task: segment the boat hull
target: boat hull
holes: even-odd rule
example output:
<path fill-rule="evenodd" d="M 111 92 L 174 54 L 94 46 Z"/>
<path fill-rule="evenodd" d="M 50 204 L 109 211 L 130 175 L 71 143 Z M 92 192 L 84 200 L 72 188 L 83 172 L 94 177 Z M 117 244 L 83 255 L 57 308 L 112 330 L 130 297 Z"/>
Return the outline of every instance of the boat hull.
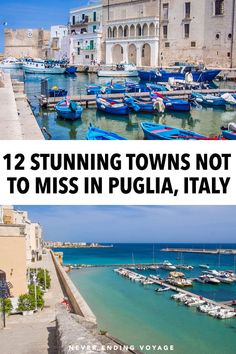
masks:
<path fill-rule="evenodd" d="M 91 125 L 90 125 L 87 132 L 86 137 L 87 140 L 127 140 L 127 139 L 115 133 L 102 130 Z"/>
<path fill-rule="evenodd" d="M 222 136 L 226 139 L 231 140 L 236 140 L 236 132 L 227 130 L 223 130 L 222 132 Z"/>
<path fill-rule="evenodd" d="M 83 113 L 83 108 L 80 106 L 78 106 L 76 110 L 73 110 L 64 104 L 65 101 L 60 101 L 55 107 L 58 117 L 67 120 L 76 120 L 81 119 L 82 111 Z"/>
<path fill-rule="evenodd" d="M 150 140 L 197 140 L 206 139 L 206 137 L 197 133 L 180 129 L 164 125 L 145 122 L 140 124 L 143 130 L 144 134 L 144 138 Z"/>
<path fill-rule="evenodd" d="M 40 67 L 33 67 L 31 66 L 23 65 L 23 69 L 25 73 L 30 74 L 64 74 L 66 69 L 62 67 L 54 67 L 50 68 Z"/>
<path fill-rule="evenodd" d="M 139 76 L 142 81 L 164 82 L 168 82 L 169 78 L 173 78 L 176 80 L 185 80 L 185 74 L 186 73 L 161 71 L 160 76 L 156 71 L 152 70 L 149 71 L 139 70 L 138 73 Z M 220 73 L 220 70 L 210 70 L 202 71 L 198 70 L 200 71 L 192 71 L 193 81 L 200 82 L 204 82 L 208 81 L 209 82 L 214 80 L 216 76 Z"/>
<path fill-rule="evenodd" d="M 97 109 L 103 112 L 115 115 L 128 115 L 129 113 L 129 109 L 127 105 L 124 105 L 119 107 L 115 107 L 97 99 L 96 101 Z"/>

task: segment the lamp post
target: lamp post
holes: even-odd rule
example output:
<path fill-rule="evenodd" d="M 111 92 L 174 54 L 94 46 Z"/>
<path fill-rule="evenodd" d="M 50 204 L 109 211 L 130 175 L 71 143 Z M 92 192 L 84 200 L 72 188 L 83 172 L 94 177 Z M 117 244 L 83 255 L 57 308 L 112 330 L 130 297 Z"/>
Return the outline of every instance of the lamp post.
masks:
<path fill-rule="evenodd" d="M 37 280 L 36 271 L 33 276 L 34 291 L 35 299 L 35 311 L 37 311 Z"/>

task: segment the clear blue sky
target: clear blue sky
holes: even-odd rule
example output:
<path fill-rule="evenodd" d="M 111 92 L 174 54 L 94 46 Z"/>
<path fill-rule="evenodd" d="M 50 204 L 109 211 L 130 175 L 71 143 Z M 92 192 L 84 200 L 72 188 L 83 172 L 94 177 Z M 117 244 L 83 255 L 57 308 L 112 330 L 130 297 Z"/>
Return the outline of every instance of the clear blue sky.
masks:
<path fill-rule="evenodd" d="M 3 42 L 4 44 L 3 32 L 4 28 L 3 23 L 6 22 L 8 23 L 7 27 L 16 29 L 17 28 L 40 28 L 49 29 L 51 25 L 63 24 L 67 24 L 69 11 L 71 8 L 75 8 L 86 4 L 88 0 L 23 0 L 0 0 L 0 53 L 3 52 Z"/>
<path fill-rule="evenodd" d="M 236 226 L 235 224 L 236 206 L 15 206 L 19 209 L 28 211 L 31 220 L 40 222 L 44 229 L 45 239 L 50 240 L 68 241 L 105 242 L 178 242 L 229 243 L 236 243 Z"/>

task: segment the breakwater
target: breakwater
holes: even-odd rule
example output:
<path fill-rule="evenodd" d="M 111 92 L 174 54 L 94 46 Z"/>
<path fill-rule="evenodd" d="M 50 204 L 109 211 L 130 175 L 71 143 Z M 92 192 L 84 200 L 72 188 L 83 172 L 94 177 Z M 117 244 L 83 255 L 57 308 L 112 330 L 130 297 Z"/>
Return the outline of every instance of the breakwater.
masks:
<path fill-rule="evenodd" d="M 204 249 L 186 248 L 164 248 L 160 250 L 164 252 L 172 252 L 187 253 L 191 253 L 208 254 L 213 254 L 232 255 L 236 255 L 236 249 Z"/>

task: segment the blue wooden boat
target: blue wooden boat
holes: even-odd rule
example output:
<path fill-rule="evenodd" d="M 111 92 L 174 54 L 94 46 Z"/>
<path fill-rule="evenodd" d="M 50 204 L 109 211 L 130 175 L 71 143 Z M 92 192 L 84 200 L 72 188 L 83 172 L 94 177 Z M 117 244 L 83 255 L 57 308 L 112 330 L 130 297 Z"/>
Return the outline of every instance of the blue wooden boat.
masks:
<path fill-rule="evenodd" d="M 101 93 L 102 86 L 94 84 L 90 85 L 87 85 L 87 89 L 86 90 L 88 95 L 96 95 Z"/>
<path fill-rule="evenodd" d="M 110 98 L 98 97 L 97 97 L 96 101 L 97 109 L 104 112 L 111 114 L 118 115 L 128 115 L 129 113 L 129 108 L 126 103 L 122 102 L 116 101 Z"/>
<path fill-rule="evenodd" d="M 149 90 L 152 91 L 165 92 L 169 90 L 166 87 L 166 86 L 159 84 L 155 84 L 147 83 L 146 85 Z"/>
<path fill-rule="evenodd" d="M 75 74 L 77 70 L 77 67 L 73 66 L 68 66 L 67 68 L 66 66 L 66 70 L 65 73 L 68 74 Z"/>
<path fill-rule="evenodd" d="M 140 123 L 144 133 L 144 137 L 149 140 L 206 140 L 209 139 L 205 136 L 194 132 L 181 129 L 165 125 L 146 122 Z"/>
<path fill-rule="evenodd" d="M 200 82 L 209 82 L 215 79 L 215 77 L 219 74 L 221 70 L 208 69 L 198 70 L 191 66 L 186 66 L 188 67 L 180 67 L 178 72 L 174 71 L 173 72 L 164 70 L 163 69 L 157 70 L 151 70 L 147 71 L 143 70 L 138 70 L 138 73 L 139 77 L 142 81 L 161 82 L 168 82 L 169 78 L 173 78 L 177 80 L 184 80 L 186 72 L 192 71 L 191 72 L 193 77 L 193 81 Z"/>
<path fill-rule="evenodd" d="M 88 140 L 127 140 L 126 138 L 119 135 L 113 132 L 109 132 L 95 127 L 90 123 L 89 127 L 87 131 L 86 138 Z"/>
<path fill-rule="evenodd" d="M 215 96 L 210 94 L 204 94 L 200 93 L 192 92 L 191 97 L 192 101 L 197 103 L 203 106 L 208 107 L 220 107 L 225 108 L 226 104 L 226 102 L 223 98 L 219 96 Z"/>
<path fill-rule="evenodd" d="M 147 100 L 139 97 L 140 98 L 129 97 L 131 96 L 126 96 L 124 97 L 124 101 L 128 106 L 129 108 L 136 112 L 149 113 L 157 113 L 158 111 L 158 106 L 154 104 L 156 102 L 150 99 Z"/>
<path fill-rule="evenodd" d="M 67 91 L 64 89 L 59 88 L 56 86 L 52 87 L 49 91 L 49 97 L 63 97 L 67 96 Z"/>
<path fill-rule="evenodd" d="M 236 133 L 235 131 L 227 130 L 222 130 L 222 134 L 223 138 L 227 139 L 228 140 L 236 140 Z"/>
<path fill-rule="evenodd" d="M 75 102 L 73 101 L 63 100 L 61 101 L 55 105 L 55 108 L 58 115 L 58 117 L 65 119 L 71 120 L 75 120 L 80 119 L 83 111 L 83 108 Z"/>
<path fill-rule="evenodd" d="M 158 93 L 159 92 L 155 92 L 151 93 L 151 95 L 152 98 L 159 97 L 163 99 L 163 103 L 165 104 L 165 109 L 169 111 L 180 112 L 188 112 L 191 110 L 191 106 L 190 102 L 185 100 L 174 98 L 169 97 Z"/>

